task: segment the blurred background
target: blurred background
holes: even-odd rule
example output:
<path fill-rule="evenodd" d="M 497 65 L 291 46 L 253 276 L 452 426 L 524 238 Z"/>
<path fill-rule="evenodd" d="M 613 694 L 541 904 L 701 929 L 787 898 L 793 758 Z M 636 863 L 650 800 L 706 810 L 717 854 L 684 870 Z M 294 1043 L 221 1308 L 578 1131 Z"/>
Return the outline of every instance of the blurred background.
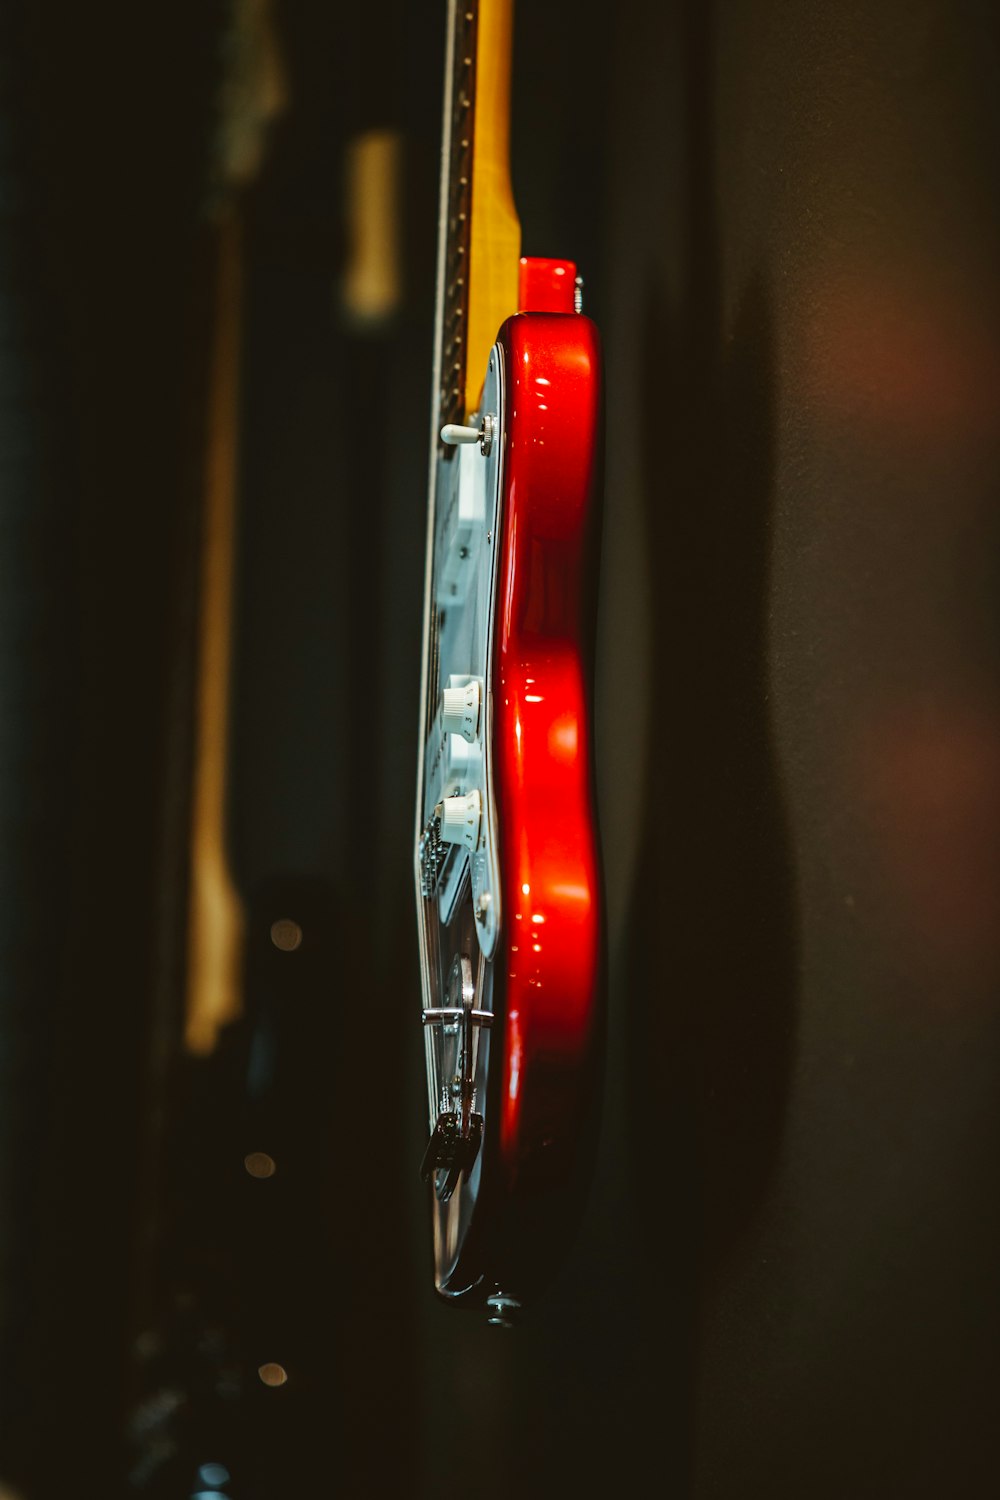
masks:
<path fill-rule="evenodd" d="M 426 1127 L 411 863 L 444 6 L 270 0 L 176 0 L 171 6 L 14 0 L 0 11 L 0 1487 L 5 1497 L 399 1495 L 596 1494 L 609 1486 L 700 1498 L 973 1495 L 996 1467 L 1000 909 L 998 83 L 998 13 L 979 0 L 666 0 L 516 8 L 512 166 L 526 253 L 576 258 L 607 358 L 607 456 L 597 709 L 610 954 L 608 1072 L 600 1159 L 586 1224 L 561 1278 L 512 1335 L 434 1301 L 420 1160 Z"/>

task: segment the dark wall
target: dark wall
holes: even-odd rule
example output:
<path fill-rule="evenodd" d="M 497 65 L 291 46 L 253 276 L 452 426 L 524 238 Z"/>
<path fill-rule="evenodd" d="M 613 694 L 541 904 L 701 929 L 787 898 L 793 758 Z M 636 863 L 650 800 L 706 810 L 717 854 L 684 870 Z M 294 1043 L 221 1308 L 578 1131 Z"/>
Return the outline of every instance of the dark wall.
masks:
<path fill-rule="evenodd" d="M 696 1495 L 962 1493 L 988 1471 L 988 1388 L 997 1310 L 988 1268 L 996 1253 L 998 895 L 997 378 L 997 23 L 986 6 L 756 5 L 625 8 L 611 131 L 609 515 L 605 609 L 605 819 L 614 883 L 636 870 L 618 941 L 618 1016 L 630 1035 L 633 1160 L 643 1163 L 633 1199 L 646 1234 L 638 1282 L 658 1295 L 614 1341 L 619 1361 L 641 1364 L 673 1437 L 667 1469 L 683 1450 Z M 646 580 L 641 617 L 633 608 L 637 577 Z M 678 1433 L 676 1395 L 691 1404 Z"/>

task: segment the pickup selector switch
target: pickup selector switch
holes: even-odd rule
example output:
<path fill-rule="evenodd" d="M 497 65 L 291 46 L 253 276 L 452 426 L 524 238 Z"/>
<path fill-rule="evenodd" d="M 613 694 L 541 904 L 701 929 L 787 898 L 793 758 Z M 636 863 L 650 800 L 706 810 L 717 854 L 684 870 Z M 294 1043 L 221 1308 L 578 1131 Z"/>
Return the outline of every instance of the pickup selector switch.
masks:
<path fill-rule="evenodd" d="M 475 790 L 464 796 L 446 797 L 440 805 L 441 839 L 446 842 L 461 845 L 474 853 L 479 843 L 482 813 L 480 792 Z"/>
<path fill-rule="evenodd" d="M 467 686 L 460 688 L 445 688 L 443 695 L 442 723 L 445 733 L 461 735 L 467 743 L 474 743 L 477 737 L 480 714 L 480 689 L 478 681 L 472 680 Z"/>

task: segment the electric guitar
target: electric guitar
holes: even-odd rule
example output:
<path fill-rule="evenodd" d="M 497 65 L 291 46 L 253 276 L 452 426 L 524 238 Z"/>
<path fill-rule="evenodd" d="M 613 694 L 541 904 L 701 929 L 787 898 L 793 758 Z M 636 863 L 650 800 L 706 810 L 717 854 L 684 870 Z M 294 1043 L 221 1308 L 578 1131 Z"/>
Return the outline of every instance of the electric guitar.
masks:
<path fill-rule="evenodd" d="M 511 0 L 449 0 L 447 30 L 415 859 L 430 1127 L 422 1171 L 432 1187 L 435 1286 L 449 1300 L 485 1304 L 490 1322 L 505 1324 L 559 1263 L 584 1198 L 596 1115 L 602 1019 L 602 893 L 593 786 L 591 710 L 592 570 L 599 502 L 601 375 L 598 334 L 582 311 L 581 284 L 570 261 L 520 258 L 520 231 L 511 196 L 508 155 Z"/>

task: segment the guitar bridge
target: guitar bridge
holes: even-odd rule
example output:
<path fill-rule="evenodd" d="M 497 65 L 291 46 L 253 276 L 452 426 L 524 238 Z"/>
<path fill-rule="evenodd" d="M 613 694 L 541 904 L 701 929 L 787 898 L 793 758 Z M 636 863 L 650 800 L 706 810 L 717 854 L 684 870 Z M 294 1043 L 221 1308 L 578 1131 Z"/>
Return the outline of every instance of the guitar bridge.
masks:
<path fill-rule="evenodd" d="M 481 1146 L 483 1131 L 483 1117 L 476 1113 L 470 1114 L 468 1134 L 463 1134 L 460 1118 L 457 1114 L 451 1112 L 440 1115 L 426 1147 L 421 1167 L 421 1176 L 425 1181 L 438 1174 L 434 1188 L 439 1201 L 446 1202 L 451 1198 L 463 1172 L 468 1173 L 474 1164 Z"/>
<path fill-rule="evenodd" d="M 450 1005 L 423 1010 L 432 1120 L 434 1124 L 420 1171 L 425 1180 L 435 1175 L 435 1190 L 440 1202 L 451 1198 L 463 1172 L 469 1173 L 480 1150 L 483 1132 L 483 1117 L 475 1108 L 480 1035 L 493 1025 L 493 1012 L 474 1008 L 475 995 L 470 957 L 466 953 L 455 956 L 448 987 Z"/>

